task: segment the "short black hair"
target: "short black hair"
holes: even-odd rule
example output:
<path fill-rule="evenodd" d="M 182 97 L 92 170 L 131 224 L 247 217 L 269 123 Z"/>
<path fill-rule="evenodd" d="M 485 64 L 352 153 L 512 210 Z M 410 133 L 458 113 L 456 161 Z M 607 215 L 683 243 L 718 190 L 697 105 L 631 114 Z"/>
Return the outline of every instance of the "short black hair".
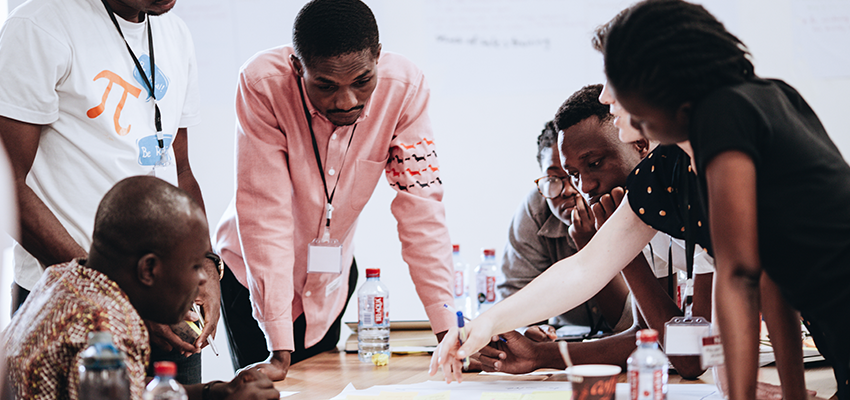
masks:
<path fill-rule="evenodd" d="M 372 54 L 377 57 L 379 50 L 379 37 L 377 24 L 374 15 L 368 6 L 359 0 L 314 0 L 307 3 L 300 11 L 296 17 L 293 28 L 293 44 L 296 55 L 308 66 L 313 66 L 312 62 L 318 58 L 328 58 L 365 50 L 371 50 Z"/>
<path fill-rule="evenodd" d="M 556 144 L 558 132 L 553 120 L 545 123 L 543 130 L 537 139 L 538 148 L 537 153 L 537 159 L 538 163 L 542 168 L 542 152 L 546 149 L 551 147 Z"/>
<path fill-rule="evenodd" d="M 721 87 L 739 83 L 755 77 L 754 68 L 749 58 L 750 54 L 745 45 L 702 6 L 679 0 L 646 0 L 632 6 L 612 20 L 600 43 L 604 46 L 605 72 L 615 92 L 636 95 L 649 104 L 672 113 L 686 102 L 696 103 L 711 92 Z"/>
<path fill-rule="evenodd" d="M 575 92 L 560 106 L 554 118 L 554 122 L 558 130 L 563 131 L 584 120 L 593 116 L 597 116 L 600 124 L 608 120 L 613 117 L 609 112 L 609 106 L 603 104 L 598 101 L 603 88 L 603 84 L 595 84 L 586 86 Z"/>

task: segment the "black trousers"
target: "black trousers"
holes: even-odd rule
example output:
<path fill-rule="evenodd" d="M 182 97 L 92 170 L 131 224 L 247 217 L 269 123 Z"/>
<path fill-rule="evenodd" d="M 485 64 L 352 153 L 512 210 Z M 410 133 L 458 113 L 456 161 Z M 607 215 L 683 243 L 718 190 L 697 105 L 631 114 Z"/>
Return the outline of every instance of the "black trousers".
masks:
<path fill-rule="evenodd" d="M 814 340 L 818 350 L 832 367 L 837 383 L 837 399 L 842 400 L 850 400 L 850 343 L 847 338 L 847 333 L 850 328 L 850 322 L 842 318 L 822 319 L 811 319 L 804 314 L 803 316 L 808 329 Z"/>
<path fill-rule="evenodd" d="M 230 347 L 233 366 L 237 370 L 254 363 L 266 360 L 270 354 L 266 345 L 266 339 L 257 321 L 253 318 L 248 289 L 239 283 L 229 268 L 225 266 L 224 276 L 221 281 L 221 308 Z M 356 261 L 353 260 L 351 265 L 347 298 L 344 307 L 324 337 L 316 344 L 308 348 L 304 348 L 304 337 L 306 329 L 306 322 L 303 314 L 293 321 L 293 333 L 295 349 L 291 354 L 291 365 L 334 348 L 339 341 L 342 315 L 349 302 L 354 291 L 358 276 Z"/>

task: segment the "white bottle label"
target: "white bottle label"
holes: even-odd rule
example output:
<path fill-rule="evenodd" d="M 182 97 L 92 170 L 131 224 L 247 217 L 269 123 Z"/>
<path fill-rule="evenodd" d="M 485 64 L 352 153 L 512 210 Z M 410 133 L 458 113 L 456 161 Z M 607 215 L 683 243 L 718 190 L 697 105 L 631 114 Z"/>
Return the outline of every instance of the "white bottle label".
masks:
<path fill-rule="evenodd" d="M 464 288 L 464 272 L 460 270 L 456 271 L 455 270 L 454 289 L 454 296 L 457 297 L 463 296 L 465 291 Z"/>
<path fill-rule="evenodd" d="M 630 400 L 664 400 L 663 383 L 663 370 L 657 369 L 650 374 L 642 374 L 637 370 L 629 371 L 629 375 L 628 380 L 630 384 Z"/>

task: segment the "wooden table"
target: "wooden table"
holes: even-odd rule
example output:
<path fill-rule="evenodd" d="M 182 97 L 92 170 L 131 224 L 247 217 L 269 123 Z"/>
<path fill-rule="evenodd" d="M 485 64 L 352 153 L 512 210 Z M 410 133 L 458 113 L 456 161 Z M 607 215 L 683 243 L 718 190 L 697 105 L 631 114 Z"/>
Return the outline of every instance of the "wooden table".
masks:
<path fill-rule="evenodd" d="M 430 354 L 392 355 L 388 366 L 378 367 L 358 361 L 357 355 L 331 351 L 301 362 L 291 368 L 286 379 L 275 383 L 279 390 L 300 392 L 286 400 L 312 399 L 329 399 L 339 394 L 351 382 L 358 389 L 364 389 L 376 385 L 387 385 L 420 383 L 429 380 L 442 380 L 442 372 L 430 378 L 427 371 L 430 360 Z M 830 367 L 822 365 L 807 365 L 806 375 L 807 387 L 818 392 L 819 397 L 828 398 L 835 393 L 836 384 Z M 505 376 L 481 375 L 477 373 L 466 373 L 463 380 L 476 381 L 524 380 L 529 381 L 566 380 L 564 375 Z M 759 380 L 778 385 L 778 376 L 774 367 L 762 367 L 759 373 Z M 669 383 L 713 383 L 711 372 L 706 372 L 698 380 L 690 381 L 683 380 L 677 375 L 670 375 Z M 626 382 L 625 374 L 621 374 L 619 382 Z"/>

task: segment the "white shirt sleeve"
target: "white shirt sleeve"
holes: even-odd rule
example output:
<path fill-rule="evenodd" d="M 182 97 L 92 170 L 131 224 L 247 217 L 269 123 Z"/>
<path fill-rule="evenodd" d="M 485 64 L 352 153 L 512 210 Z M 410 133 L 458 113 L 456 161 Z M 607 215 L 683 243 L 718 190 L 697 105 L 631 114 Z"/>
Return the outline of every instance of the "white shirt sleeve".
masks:
<path fill-rule="evenodd" d="M 51 123 L 57 120 L 59 115 L 59 97 L 56 91 L 57 84 L 67 76 L 70 63 L 71 49 L 62 41 L 28 19 L 13 17 L 6 21 L 0 33 L 0 85 L 0 115 L 23 122 L 42 125 Z"/>

